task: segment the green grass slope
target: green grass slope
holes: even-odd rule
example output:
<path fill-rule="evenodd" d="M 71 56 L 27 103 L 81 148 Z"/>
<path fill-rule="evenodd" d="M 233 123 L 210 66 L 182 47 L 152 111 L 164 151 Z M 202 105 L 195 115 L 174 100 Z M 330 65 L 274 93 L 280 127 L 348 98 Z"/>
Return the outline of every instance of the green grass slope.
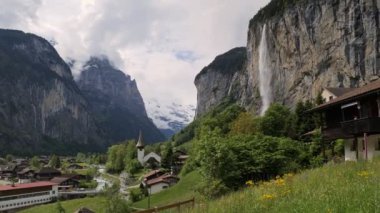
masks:
<path fill-rule="evenodd" d="M 380 212 L 380 160 L 378 159 L 371 162 L 360 162 L 358 163 L 350 162 L 332 165 L 327 165 L 321 168 L 306 171 L 296 175 L 288 175 L 269 182 L 258 183 L 243 190 L 225 196 L 217 200 L 206 203 L 202 203 L 192 210 L 194 212 L 227 212 L 225 213 L 237 212 L 241 213 L 246 212 L 321 212 Z"/>
<path fill-rule="evenodd" d="M 197 196 L 195 189 L 196 185 L 201 181 L 201 177 L 198 171 L 194 171 L 181 178 L 181 180 L 175 185 L 159 193 L 152 195 L 150 199 L 151 207 L 165 205 L 185 200 L 190 199 Z M 148 202 L 148 197 L 142 200 L 133 204 L 132 206 L 138 208 L 142 208 L 146 209 Z"/>
<path fill-rule="evenodd" d="M 71 200 L 63 201 L 61 203 L 62 207 L 64 208 L 67 213 L 75 212 L 77 210 L 82 207 L 85 207 L 100 213 L 105 211 L 106 205 L 106 201 L 105 197 L 94 197 L 92 198 L 87 198 Z M 45 212 L 50 213 L 58 212 L 57 209 L 57 203 L 51 203 L 53 204 L 49 204 L 37 206 L 32 208 L 21 211 L 21 213 L 41 213 Z"/>

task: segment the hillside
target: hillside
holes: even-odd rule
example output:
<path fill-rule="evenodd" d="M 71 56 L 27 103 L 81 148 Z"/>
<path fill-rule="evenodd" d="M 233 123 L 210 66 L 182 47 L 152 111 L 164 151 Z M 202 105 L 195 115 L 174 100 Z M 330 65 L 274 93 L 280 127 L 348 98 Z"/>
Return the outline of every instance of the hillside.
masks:
<path fill-rule="evenodd" d="M 372 162 L 348 162 L 340 164 L 330 164 L 318 169 L 308 170 L 296 175 L 289 174 L 270 182 L 257 183 L 253 186 L 249 186 L 245 189 L 231 194 L 197 207 L 193 212 L 249 212 L 377 212 L 380 207 L 378 200 L 378 193 L 380 189 L 380 160 L 377 159 Z"/>

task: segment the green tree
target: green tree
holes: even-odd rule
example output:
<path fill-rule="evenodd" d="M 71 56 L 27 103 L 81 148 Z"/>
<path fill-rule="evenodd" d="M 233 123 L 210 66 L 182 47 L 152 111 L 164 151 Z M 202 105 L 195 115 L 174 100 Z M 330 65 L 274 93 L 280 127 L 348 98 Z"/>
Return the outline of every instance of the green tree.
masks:
<path fill-rule="evenodd" d="M 258 130 L 258 126 L 257 124 L 258 122 L 250 113 L 246 112 L 241 112 L 237 118 L 231 123 L 231 127 L 230 134 L 236 135 L 237 134 L 255 134 Z"/>
<path fill-rule="evenodd" d="M 8 156 L 7 154 L 5 158 L 7 161 L 8 162 L 14 161 L 13 160 L 14 157 L 12 155 L 8 154 Z"/>
<path fill-rule="evenodd" d="M 308 101 L 304 102 L 298 102 L 295 109 L 295 126 L 297 137 L 297 139 L 301 139 L 304 134 L 314 130 L 316 128 L 315 123 L 315 118 L 314 114 L 309 112 L 313 107 L 313 106 L 312 102 Z"/>
<path fill-rule="evenodd" d="M 61 161 L 59 157 L 55 155 L 52 155 L 49 162 L 49 166 L 55 168 L 60 168 L 61 166 Z"/>
<path fill-rule="evenodd" d="M 40 169 L 41 167 L 41 165 L 38 157 L 36 156 L 35 155 L 32 159 L 31 157 L 30 164 L 32 167 L 32 168 L 36 169 Z"/>
<path fill-rule="evenodd" d="M 125 170 L 132 176 L 138 172 L 142 167 L 140 163 L 137 159 L 131 159 L 133 160 L 129 160 L 126 165 L 126 169 Z"/>
<path fill-rule="evenodd" d="M 173 147 L 171 143 L 172 142 L 166 142 L 163 149 L 161 152 L 162 159 L 161 160 L 161 166 L 164 168 L 170 169 L 173 163 Z"/>
<path fill-rule="evenodd" d="M 285 136 L 286 137 L 291 137 L 295 135 L 295 129 L 294 125 L 295 121 L 295 117 L 294 115 L 290 110 L 290 109 L 280 104 L 276 103 L 273 103 L 268 109 L 265 113 L 263 117 L 262 116 L 259 120 L 260 131 L 264 134 L 270 136 L 281 137 Z"/>
<path fill-rule="evenodd" d="M 77 152 L 76 161 L 79 162 L 85 162 L 86 160 L 86 155 L 83 153 L 79 152 L 78 154 Z"/>

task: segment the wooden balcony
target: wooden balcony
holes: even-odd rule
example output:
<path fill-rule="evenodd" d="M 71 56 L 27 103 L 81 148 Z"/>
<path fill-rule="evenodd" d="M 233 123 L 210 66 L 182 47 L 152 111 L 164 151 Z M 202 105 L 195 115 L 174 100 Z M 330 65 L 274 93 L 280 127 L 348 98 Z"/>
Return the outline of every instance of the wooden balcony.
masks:
<path fill-rule="evenodd" d="M 375 133 L 380 133 L 380 117 L 373 117 L 371 118 L 365 118 L 359 119 L 343 122 L 341 124 L 342 129 L 344 133 L 352 135 L 360 135 L 366 133 L 370 133 L 368 134 Z"/>

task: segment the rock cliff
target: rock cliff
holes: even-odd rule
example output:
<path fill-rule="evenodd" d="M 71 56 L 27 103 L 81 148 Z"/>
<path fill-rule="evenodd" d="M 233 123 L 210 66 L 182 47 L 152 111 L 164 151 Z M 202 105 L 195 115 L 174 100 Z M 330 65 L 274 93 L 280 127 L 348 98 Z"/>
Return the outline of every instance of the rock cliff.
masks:
<path fill-rule="evenodd" d="M 217 56 L 211 64 L 204 68 L 202 70 L 196 77 L 194 82 L 198 91 L 197 96 L 197 103 L 196 116 L 199 117 L 210 109 L 220 104 L 228 98 L 232 98 L 234 101 L 238 101 L 243 105 L 247 105 L 245 97 L 250 96 L 245 93 L 250 92 L 247 88 L 249 75 L 248 77 L 246 70 L 247 52 L 245 47 L 238 47 L 240 48 L 235 48 L 221 55 Z"/>
<path fill-rule="evenodd" d="M 140 130 L 143 132 L 145 141 L 149 143 L 162 141 L 166 140 L 162 134 L 148 117 L 146 111 L 142 97 L 137 87 L 136 81 L 132 80 L 130 76 L 117 69 L 106 58 L 92 57 L 84 66 L 78 81 L 79 87 L 89 103 L 97 124 L 102 128 L 106 136 L 113 143 L 119 142 L 128 139 L 136 139 Z"/>
<path fill-rule="evenodd" d="M 0 30 L 0 146 L 0 152 L 23 154 L 35 153 L 66 153 L 79 150 L 98 151 L 102 149 L 103 145 L 96 127 L 87 110 L 88 106 L 75 83 L 69 68 L 48 41 L 32 34 L 26 34 L 20 31 L 10 30 Z"/>
<path fill-rule="evenodd" d="M 379 45 L 380 35 L 379 0 L 273 0 L 258 13 L 249 23 L 247 49 L 247 56 L 246 67 L 244 71 L 235 72 L 236 78 L 246 79 L 247 83 L 239 89 L 241 95 L 236 97 L 239 103 L 249 109 L 258 110 L 261 105 L 259 86 L 259 49 L 263 27 L 266 24 L 266 35 L 270 60 L 269 66 L 272 72 L 271 84 L 273 100 L 293 107 L 296 101 L 314 98 L 321 91 L 322 87 L 358 87 L 380 77 L 380 49 Z M 231 78 L 231 74 L 221 80 L 219 75 L 213 77 L 209 74 L 201 72 L 197 79 L 209 77 L 207 82 L 196 81 L 198 92 L 198 107 L 197 112 L 204 112 L 210 105 L 214 105 L 223 98 L 216 98 L 211 95 L 209 101 L 203 93 L 210 93 L 208 88 L 223 88 L 219 95 L 228 94 L 228 87 L 224 86 Z"/>

